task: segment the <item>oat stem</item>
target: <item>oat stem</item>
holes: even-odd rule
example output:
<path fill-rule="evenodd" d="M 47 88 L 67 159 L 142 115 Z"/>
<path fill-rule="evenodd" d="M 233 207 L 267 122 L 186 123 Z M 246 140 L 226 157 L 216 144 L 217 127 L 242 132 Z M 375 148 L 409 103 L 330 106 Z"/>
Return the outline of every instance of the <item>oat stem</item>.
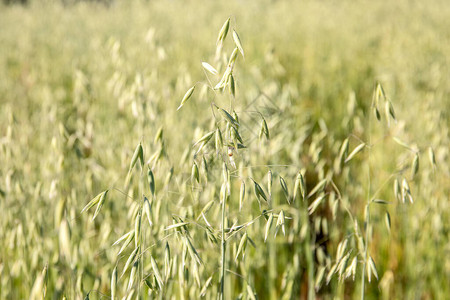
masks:
<path fill-rule="evenodd" d="M 226 204 L 226 196 L 222 201 L 222 213 L 221 211 L 222 216 L 221 223 L 221 273 L 220 292 L 219 299 L 222 300 L 226 298 L 224 298 L 225 282 L 226 258 L 226 245 L 225 232 Z"/>

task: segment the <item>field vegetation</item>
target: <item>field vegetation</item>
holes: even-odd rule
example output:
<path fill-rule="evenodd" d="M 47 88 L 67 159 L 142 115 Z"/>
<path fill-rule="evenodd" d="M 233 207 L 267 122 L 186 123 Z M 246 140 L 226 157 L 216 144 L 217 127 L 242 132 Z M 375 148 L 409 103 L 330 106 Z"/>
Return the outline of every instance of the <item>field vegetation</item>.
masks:
<path fill-rule="evenodd" d="M 0 4 L 0 299 L 414 299 L 447 299 L 450 291 L 449 193 L 450 189 L 450 7 L 446 1 L 242 1 L 205 2 L 191 1 L 60 3 L 33 0 L 24 5 Z"/>

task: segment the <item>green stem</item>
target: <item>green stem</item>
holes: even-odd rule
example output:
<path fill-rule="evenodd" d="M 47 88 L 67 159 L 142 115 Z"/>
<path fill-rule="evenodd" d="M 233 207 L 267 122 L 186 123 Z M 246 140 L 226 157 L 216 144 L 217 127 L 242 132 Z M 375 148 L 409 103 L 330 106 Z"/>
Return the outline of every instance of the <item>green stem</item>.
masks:
<path fill-rule="evenodd" d="M 222 211 L 221 230 L 221 234 L 222 238 L 221 245 L 221 273 L 220 292 L 219 299 L 223 300 L 224 299 L 225 281 L 225 277 L 226 257 L 226 249 L 225 228 L 226 198 L 228 197 L 224 197 L 222 201 Z"/>
<path fill-rule="evenodd" d="M 363 263 L 362 273 L 361 284 L 361 299 L 364 300 L 365 296 L 365 274 L 367 266 L 368 247 L 369 239 L 369 235 L 370 217 L 369 204 L 367 204 L 366 222 L 365 231 L 364 254 Z"/>
<path fill-rule="evenodd" d="M 315 244 L 315 239 L 313 234 L 313 237 L 311 241 L 311 234 L 309 224 L 308 225 L 308 233 L 305 242 L 305 251 L 307 261 L 308 277 L 308 300 L 314 300 L 315 298 L 314 269 L 313 253 L 314 249 L 313 245 Z M 309 222 L 308 220 L 305 222 Z"/>
<path fill-rule="evenodd" d="M 277 264 L 276 247 L 275 240 L 270 239 L 269 242 L 269 283 L 268 285 L 270 293 L 270 299 L 274 299 L 273 300 L 277 299 L 276 282 L 277 268 Z M 272 196 L 270 193 L 269 197 L 270 201 L 269 202 L 269 210 L 272 210 L 272 206 L 276 204 L 272 202 Z"/>
<path fill-rule="evenodd" d="M 361 287 L 361 300 L 365 300 L 365 276 L 367 265 L 367 260 L 368 248 L 369 238 L 370 216 L 370 209 L 369 211 L 370 205 L 371 184 L 370 167 L 370 157 L 372 144 L 371 143 L 371 117 L 369 114 L 369 119 L 368 128 L 369 136 L 368 159 L 367 166 L 368 172 L 368 176 L 367 199 L 367 207 L 364 208 L 367 209 L 365 219 L 365 232 L 364 251 L 363 266 L 362 270 Z"/>
<path fill-rule="evenodd" d="M 139 238 L 139 243 L 137 244 L 141 245 L 138 255 L 139 263 L 139 268 L 137 273 L 138 273 L 140 277 L 138 283 L 138 296 L 141 292 L 141 284 L 139 284 L 139 282 L 142 282 L 144 276 L 143 271 L 144 273 L 144 268 L 142 255 L 143 239 L 142 241 L 143 234 L 141 228 L 141 232 L 139 236 L 134 238 Z M 144 174 L 143 169 L 142 167 L 141 170 L 139 184 L 139 197 L 141 198 L 140 202 L 141 218 L 140 224 L 141 223 L 140 227 L 142 228 L 142 212 L 143 204 L 144 198 L 143 200 L 144 190 L 143 181 L 145 180 L 143 174 Z"/>

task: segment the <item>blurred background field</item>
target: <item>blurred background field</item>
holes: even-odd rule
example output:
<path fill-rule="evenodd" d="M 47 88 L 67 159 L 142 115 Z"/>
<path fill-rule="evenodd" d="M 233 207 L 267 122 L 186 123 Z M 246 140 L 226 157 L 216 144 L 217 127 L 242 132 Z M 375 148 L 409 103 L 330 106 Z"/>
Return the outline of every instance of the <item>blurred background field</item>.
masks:
<path fill-rule="evenodd" d="M 244 263 L 235 264 L 234 257 L 237 245 L 229 246 L 228 298 L 250 297 L 238 274 L 246 280 L 260 299 L 306 299 L 311 283 L 307 276 L 313 271 L 316 278 L 321 267 L 327 270 L 315 289 L 317 299 L 358 299 L 361 292 L 359 264 L 356 280 L 332 278 L 327 286 L 325 278 L 336 257 L 337 244 L 352 233 L 353 224 L 344 209 L 348 206 L 363 230 L 365 198 L 369 173 L 373 192 L 380 189 L 379 197 L 392 203 L 374 207 L 371 212 L 373 225 L 369 249 L 379 276 L 366 283 L 366 299 L 448 299 L 450 282 L 449 200 L 450 190 L 450 6 L 446 0 L 402 1 L 141 1 L 102 3 L 52 3 L 48 1 L 32 1 L 25 5 L 0 5 L 0 299 L 26 299 L 47 263 L 46 299 L 83 299 L 90 290 L 91 299 L 109 298 L 111 273 L 117 262 L 117 247 L 110 246 L 133 225 L 132 203 L 121 193 L 131 157 L 137 144 L 142 141 L 147 161 L 159 146 L 153 139 L 159 127 L 164 129 L 164 157 L 154 169 L 160 203 L 153 230 L 147 231 L 148 245 L 165 235 L 164 228 L 172 224 L 171 214 L 194 217 L 218 191 L 205 186 L 203 194 L 191 195 L 183 184 L 190 175 L 194 152 L 191 145 L 212 128 L 209 116 L 212 93 L 200 94 L 200 88 L 181 110 L 177 108 L 185 92 L 198 81 L 206 81 L 201 62 L 212 62 L 218 31 L 228 16 L 240 36 L 245 52 L 245 60 L 239 57 L 235 78 L 237 111 L 247 128 L 243 137 L 248 147 L 236 160 L 253 166 L 251 175 L 266 187 L 267 165 L 276 165 L 273 173 L 284 177 L 292 191 L 297 172 L 305 167 L 309 190 L 322 178 L 331 176 L 343 195 L 337 214 L 332 213 L 331 200 L 323 204 L 315 215 L 298 217 L 292 210 L 301 209 L 300 200 L 284 210 L 294 219 L 286 222 L 286 238 L 279 231 L 272 248 L 264 244 L 264 218 L 247 231 L 257 247 L 247 249 Z M 199 279 L 189 277 L 183 287 L 175 271 L 162 292 L 152 296 L 164 299 L 199 298 L 202 286 L 219 266 L 219 246 L 209 243 L 200 230 L 194 226 L 192 235 L 205 266 L 201 267 Z M 374 118 L 371 108 L 372 96 L 378 81 L 395 107 L 397 121 L 388 126 Z M 351 150 L 361 141 L 375 141 L 371 152 L 363 152 L 340 171 L 336 171 L 335 162 L 342 141 L 348 136 Z M 248 179 L 247 208 L 240 213 L 230 205 L 230 223 L 248 221 L 260 213 Z M 80 211 L 88 201 L 106 188 L 110 189 L 108 201 L 95 221 Z M 408 180 L 415 203 L 402 204 L 394 195 L 393 181 L 396 177 Z M 271 132 L 270 141 L 258 141 L 259 122 L 247 110 L 264 112 Z M 301 229 L 304 224 L 310 224 L 308 236 L 313 236 L 313 269 L 308 266 Z M 164 242 L 151 249 L 158 264 L 164 264 Z M 217 292 L 218 278 L 216 273 L 205 297 L 214 298 Z M 182 252 L 179 240 L 169 237 L 173 257 Z M 421 164 L 416 175 L 412 176 L 410 165 L 417 151 Z M 287 207 L 281 189 L 277 187 L 274 196 L 280 207 Z M 391 224 L 390 234 L 385 225 L 385 211 L 390 212 Z M 172 166 L 175 172 L 170 184 L 163 183 Z M 119 296 L 126 296 L 126 281 L 121 284 Z M 436 166 L 429 159 L 429 147 L 434 151 Z M 392 136 L 406 143 L 410 150 L 393 141 Z M 139 199 L 137 183 L 131 193 Z M 326 258 L 323 262 L 317 251 L 320 247 Z M 217 177 L 221 177 L 221 164 L 217 164 Z M 317 229 L 327 220 L 327 230 Z M 232 41 L 227 41 L 226 49 L 232 50 Z M 148 292 L 142 283 L 142 298 Z M 238 193 L 240 183 L 236 181 L 234 191 Z M 277 256 L 269 264 L 268 255 Z M 151 261 L 144 257 L 144 266 Z"/>

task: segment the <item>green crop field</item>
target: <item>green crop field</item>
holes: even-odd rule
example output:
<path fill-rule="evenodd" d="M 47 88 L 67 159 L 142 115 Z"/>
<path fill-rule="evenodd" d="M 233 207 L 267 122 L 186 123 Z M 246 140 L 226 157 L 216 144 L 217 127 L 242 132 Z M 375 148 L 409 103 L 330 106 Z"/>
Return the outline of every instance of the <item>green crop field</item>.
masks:
<path fill-rule="evenodd" d="M 416 1 L 311 1 L 54 1 L 30 0 L 20 4 L 5 0 L 0 5 L 0 299 L 450 299 L 450 6 L 446 0 Z"/>

